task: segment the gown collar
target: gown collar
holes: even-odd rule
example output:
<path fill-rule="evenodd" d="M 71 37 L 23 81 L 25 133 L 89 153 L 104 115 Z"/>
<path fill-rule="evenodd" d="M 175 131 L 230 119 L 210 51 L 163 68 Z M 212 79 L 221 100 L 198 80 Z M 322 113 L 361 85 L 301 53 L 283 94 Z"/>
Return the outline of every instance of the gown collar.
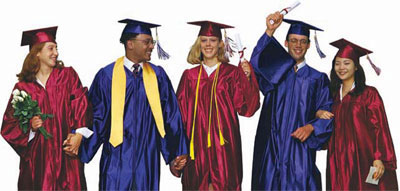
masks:
<path fill-rule="evenodd" d="M 340 91 L 340 100 L 341 102 L 343 98 L 342 93 L 343 84 L 341 84 L 340 89 L 339 93 Z M 355 82 L 353 82 L 352 86 L 350 90 L 350 91 L 354 89 L 355 87 Z"/>

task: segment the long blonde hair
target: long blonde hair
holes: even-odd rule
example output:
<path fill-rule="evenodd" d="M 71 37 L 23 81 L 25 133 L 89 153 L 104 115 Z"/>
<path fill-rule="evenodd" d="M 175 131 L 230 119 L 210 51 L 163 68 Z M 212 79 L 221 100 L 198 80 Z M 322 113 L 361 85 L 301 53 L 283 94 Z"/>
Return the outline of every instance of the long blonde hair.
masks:
<path fill-rule="evenodd" d="M 196 40 L 194 44 L 192 46 L 190 50 L 187 58 L 187 62 L 193 64 L 200 64 L 203 59 L 202 56 L 201 49 L 201 45 L 200 35 Z M 229 62 L 229 59 L 225 57 L 225 52 L 224 43 L 220 38 L 219 41 L 219 46 L 217 56 L 218 61 L 224 63 Z"/>

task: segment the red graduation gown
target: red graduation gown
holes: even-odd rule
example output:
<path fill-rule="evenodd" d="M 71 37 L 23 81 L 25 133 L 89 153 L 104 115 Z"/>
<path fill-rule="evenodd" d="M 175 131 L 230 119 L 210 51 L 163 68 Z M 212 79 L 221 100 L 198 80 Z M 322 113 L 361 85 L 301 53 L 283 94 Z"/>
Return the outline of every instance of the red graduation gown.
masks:
<path fill-rule="evenodd" d="M 227 63 L 223 63 L 220 65 L 218 81 L 216 88 L 220 121 L 220 126 L 222 134 L 225 140 L 225 145 L 220 145 L 218 124 L 215 103 L 213 99 L 211 126 L 211 147 L 207 148 L 207 137 L 209 122 L 210 100 L 212 85 L 216 69 L 209 77 L 203 67 L 199 87 L 197 113 L 194 131 L 194 148 L 195 160 L 190 160 L 184 170 L 183 175 L 182 182 L 184 190 L 207 190 L 210 180 L 215 190 L 240 190 L 242 179 L 242 164 L 241 141 L 238 117 L 237 114 L 248 117 L 252 116 L 259 107 L 259 97 L 258 84 L 254 72 L 251 73 L 251 80 L 248 81 L 242 69 Z M 186 132 L 188 138 L 191 139 L 197 82 L 200 66 L 186 70 L 183 74 L 177 91 L 177 95 Z"/>
<path fill-rule="evenodd" d="M 84 173 L 84 167 L 79 159 L 67 156 L 63 150 L 62 144 L 68 134 L 74 129 L 82 127 L 89 127 L 91 121 L 90 106 L 87 97 L 87 88 L 82 87 L 81 83 L 77 74 L 72 67 L 66 67 L 59 69 L 55 68 L 50 75 L 45 88 L 36 82 L 18 82 L 13 89 L 25 90 L 33 99 L 37 101 L 42 113 L 53 114 L 53 118 L 49 118 L 45 120 L 43 126 L 54 137 L 47 140 L 38 132 L 32 140 L 28 142 L 30 126 L 27 133 L 23 133 L 19 126 L 18 120 L 13 117 L 14 110 L 11 103 L 12 95 L 10 99 L 6 110 L 3 119 L 1 134 L 5 139 L 17 153 L 20 157 L 20 173 L 18 183 L 18 190 L 78 190 L 87 189 Z"/>
<path fill-rule="evenodd" d="M 367 86 L 360 96 L 355 95 L 351 92 L 340 101 L 340 92 L 338 92 L 334 99 L 333 112 L 335 116 L 335 128 L 329 143 L 328 153 L 327 176 L 327 190 L 397 190 L 398 186 L 395 169 L 396 169 L 396 158 L 392 140 L 384 107 L 383 102 L 377 90 L 373 87 Z M 377 186 L 365 182 L 373 161 L 378 159 L 382 161 L 385 167 L 385 171 Z"/>

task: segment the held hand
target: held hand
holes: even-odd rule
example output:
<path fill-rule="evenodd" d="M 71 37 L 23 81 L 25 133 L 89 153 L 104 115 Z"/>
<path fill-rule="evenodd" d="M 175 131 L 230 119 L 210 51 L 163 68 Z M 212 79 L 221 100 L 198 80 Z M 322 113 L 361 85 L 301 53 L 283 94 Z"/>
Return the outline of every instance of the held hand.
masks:
<path fill-rule="evenodd" d="M 174 167 L 173 162 L 175 161 L 176 160 L 172 161 L 172 163 L 169 164 L 171 173 L 172 173 L 172 175 L 179 178 L 181 175 L 181 171 L 178 170 Z"/>
<path fill-rule="evenodd" d="M 310 124 L 308 124 L 295 130 L 291 135 L 293 138 L 297 138 L 298 139 L 302 142 L 303 142 L 310 136 L 314 129 L 312 125 Z"/>
<path fill-rule="evenodd" d="M 373 163 L 373 165 L 376 169 L 374 173 L 373 178 L 376 180 L 380 179 L 383 175 L 385 170 L 385 168 L 382 161 L 380 160 L 374 160 Z"/>
<path fill-rule="evenodd" d="M 241 65 L 240 63 L 242 69 L 246 76 L 248 80 L 250 79 L 251 71 L 251 69 L 249 63 L 245 58 L 241 63 Z"/>
<path fill-rule="evenodd" d="M 316 113 L 316 118 L 325 119 L 330 119 L 335 116 L 334 115 L 334 114 L 328 111 L 324 110 L 318 110 Z"/>
<path fill-rule="evenodd" d="M 283 15 L 278 12 L 278 11 L 274 13 L 269 15 L 268 16 L 266 19 L 266 23 L 267 27 L 266 32 L 268 36 L 272 37 L 275 31 L 281 24 L 283 20 Z M 270 21 L 271 20 L 273 20 L 274 21 L 272 25 Z"/>
<path fill-rule="evenodd" d="M 178 170 L 182 170 L 187 163 L 188 155 L 181 155 L 177 157 L 176 157 L 173 164 L 176 169 Z"/>
<path fill-rule="evenodd" d="M 78 133 L 74 134 L 70 134 L 68 135 L 66 140 L 63 143 L 64 148 L 63 149 L 67 155 L 72 156 L 74 156 L 73 157 L 78 155 L 79 149 L 81 143 L 82 137 L 82 135 Z"/>
<path fill-rule="evenodd" d="M 183 155 L 176 157 L 170 164 L 170 170 L 173 175 L 177 177 L 180 177 L 181 175 L 181 171 L 186 164 L 187 162 L 188 155 Z"/>
<path fill-rule="evenodd" d="M 43 120 L 39 117 L 41 116 L 35 116 L 30 120 L 31 122 L 32 131 L 35 132 L 41 127 L 42 127 L 43 123 Z"/>

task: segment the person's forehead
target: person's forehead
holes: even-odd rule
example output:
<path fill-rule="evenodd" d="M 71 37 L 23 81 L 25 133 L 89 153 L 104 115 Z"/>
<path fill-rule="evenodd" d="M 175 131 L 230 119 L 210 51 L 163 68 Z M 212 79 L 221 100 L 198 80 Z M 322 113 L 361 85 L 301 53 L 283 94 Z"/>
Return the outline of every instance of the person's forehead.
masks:
<path fill-rule="evenodd" d="M 139 34 L 139 36 L 138 34 L 136 38 L 145 39 L 152 39 L 152 36 L 147 34 Z"/>
<path fill-rule="evenodd" d="M 309 38 L 305 35 L 293 34 L 289 34 L 289 38 L 303 39 L 307 39 Z"/>

